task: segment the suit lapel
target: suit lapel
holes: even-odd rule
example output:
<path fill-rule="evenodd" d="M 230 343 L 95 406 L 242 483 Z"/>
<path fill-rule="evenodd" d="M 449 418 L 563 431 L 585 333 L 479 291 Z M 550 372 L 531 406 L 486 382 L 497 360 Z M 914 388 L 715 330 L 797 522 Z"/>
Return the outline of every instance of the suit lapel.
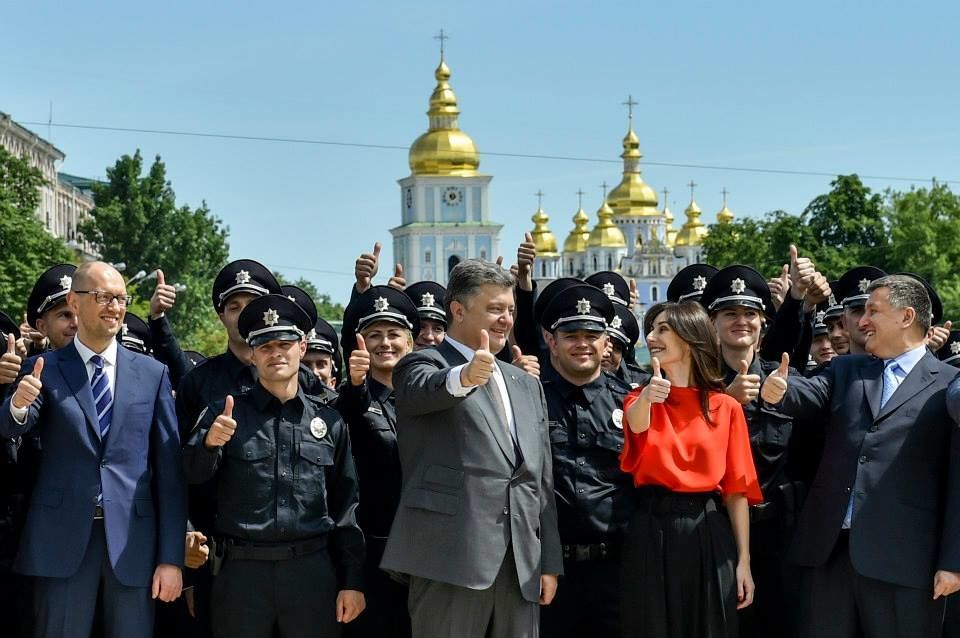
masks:
<path fill-rule="evenodd" d="M 875 358 L 860 368 L 860 374 L 863 384 L 863 390 L 869 406 L 873 420 L 878 417 L 880 410 L 880 402 L 882 390 L 882 381 L 883 361 Z"/>
<path fill-rule="evenodd" d="M 937 370 L 933 364 L 934 358 L 928 351 L 900 384 L 884 406 L 876 416 L 875 420 L 883 419 L 902 406 L 905 402 L 919 394 L 923 389 L 932 383 Z"/>
<path fill-rule="evenodd" d="M 529 401 L 527 395 L 522 391 L 522 387 L 516 370 L 497 361 L 504 377 L 510 400 L 517 436 L 517 442 L 521 459 L 527 458 L 527 453 L 538 448 L 539 443 L 538 436 L 538 429 L 527 425 L 528 418 L 520 418 L 519 415 L 527 416 L 529 411 L 525 409 Z M 522 372 L 518 374 L 527 374 Z"/>
<path fill-rule="evenodd" d="M 80 405 L 89 426 L 93 431 L 97 441 L 100 440 L 99 424 L 88 377 L 86 367 L 75 346 L 71 343 L 60 350 L 59 363 L 62 375 L 67 382 L 74 396 Z"/>
<path fill-rule="evenodd" d="M 140 385 L 138 367 L 134 365 L 135 355 L 122 346 L 117 347 L 117 361 L 113 391 L 113 398 L 114 404 L 111 431 L 118 427 L 122 427 L 128 409 L 135 395 L 135 391 Z"/>

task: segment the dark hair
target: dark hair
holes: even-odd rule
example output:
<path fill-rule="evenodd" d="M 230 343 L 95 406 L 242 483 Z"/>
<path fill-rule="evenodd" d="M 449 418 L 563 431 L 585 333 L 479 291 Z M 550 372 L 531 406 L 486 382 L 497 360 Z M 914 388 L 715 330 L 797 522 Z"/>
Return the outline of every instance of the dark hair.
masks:
<path fill-rule="evenodd" d="M 454 300 L 466 306 L 468 300 L 477 294 L 483 285 L 488 284 L 507 289 L 512 289 L 515 283 L 512 274 L 497 264 L 477 259 L 467 259 L 457 264 L 451 272 L 448 280 L 445 304 L 448 317 L 452 317 L 451 305 Z"/>
<path fill-rule="evenodd" d="M 889 275 L 872 281 L 866 292 L 871 293 L 880 288 L 888 288 L 888 301 L 892 307 L 898 309 L 913 308 L 916 315 L 916 325 L 922 330 L 922 334 L 926 335 L 930 327 L 932 319 L 931 300 L 923 283 L 912 277 L 901 275 Z"/>
<path fill-rule="evenodd" d="M 710 414 L 709 399 L 709 392 L 723 392 L 725 388 L 720 364 L 721 358 L 719 343 L 714 325 L 706 311 L 698 302 L 690 300 L 681 302 L 666 302 L 655 305 L 648 312 L 644 320 L 645 335 L 652 331 L 655 320 L 662 316 L 669 327 L 690 347 L 691 359 L 691 378 L 688 382 L 699 389 L 701 411 L 709 424 L 713 424 Z"/>

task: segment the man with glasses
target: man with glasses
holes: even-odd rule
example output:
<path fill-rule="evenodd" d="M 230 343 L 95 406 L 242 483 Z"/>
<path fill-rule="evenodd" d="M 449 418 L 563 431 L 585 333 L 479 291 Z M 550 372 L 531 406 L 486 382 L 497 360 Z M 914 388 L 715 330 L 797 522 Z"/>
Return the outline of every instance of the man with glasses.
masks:
<path fill-rule="evenodd" d="M 150 636 L 153 629 L 153 599 L 172 601 L 181 593 L 186 521 L 185 487 L 180 458 L 179 438 L 167 369 L 158 362 L 118 346 L 117 339 L 129 300 L 121 274 L 104 262 L 90 262 L 76 269 L 67 301 L 77 320 L 77 333 L 71 345 L 25 361 L 16 387 L 0 410 L 0 436 L 15 437 L 33 429 L 39 433 L 44 448 L 14 569 L 35 579 L 36 636 L 88 636 L 100 595 L 105 636 Z"/>

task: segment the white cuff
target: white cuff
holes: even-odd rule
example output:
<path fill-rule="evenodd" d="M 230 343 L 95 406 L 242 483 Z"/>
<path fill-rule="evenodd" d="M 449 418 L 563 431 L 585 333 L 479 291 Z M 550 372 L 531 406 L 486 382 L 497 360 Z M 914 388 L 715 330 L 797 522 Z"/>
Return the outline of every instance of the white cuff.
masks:
<path fill-rule="evenodd" d="M 461 373 L 463 369 L 467 364 L 462 364 L 451 369 L 448 373 L 446 381 L 446 389 L 453 397 L 463 397 L 468 395 L 473 389 L 473 387 L 463 387 L 461 380 Z"/>
<path fill-rule="evenodd" d="M 11 407 L 10 411 L 12 416 L 14 420 L 17 424 L 21 425 L 25 424 L 29 406 L 21 408 L 16 408 L 11 401 Z"/>

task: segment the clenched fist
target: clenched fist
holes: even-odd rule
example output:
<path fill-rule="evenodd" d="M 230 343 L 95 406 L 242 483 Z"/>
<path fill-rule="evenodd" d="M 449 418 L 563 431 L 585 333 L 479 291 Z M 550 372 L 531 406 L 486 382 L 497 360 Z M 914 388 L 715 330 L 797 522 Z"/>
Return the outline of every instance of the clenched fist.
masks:
<path fill-rule="evenodd" d="M 221 447 L 227 443 L 232 437 L 236 430 L 237 424 L 232 417 L 234 405 L 234 400 L 231 395 L 227 395 L 223 412 L 217 417 L 211 426 L 205 438 L 204 442 L 207 448 L 214 448 Z"/>

